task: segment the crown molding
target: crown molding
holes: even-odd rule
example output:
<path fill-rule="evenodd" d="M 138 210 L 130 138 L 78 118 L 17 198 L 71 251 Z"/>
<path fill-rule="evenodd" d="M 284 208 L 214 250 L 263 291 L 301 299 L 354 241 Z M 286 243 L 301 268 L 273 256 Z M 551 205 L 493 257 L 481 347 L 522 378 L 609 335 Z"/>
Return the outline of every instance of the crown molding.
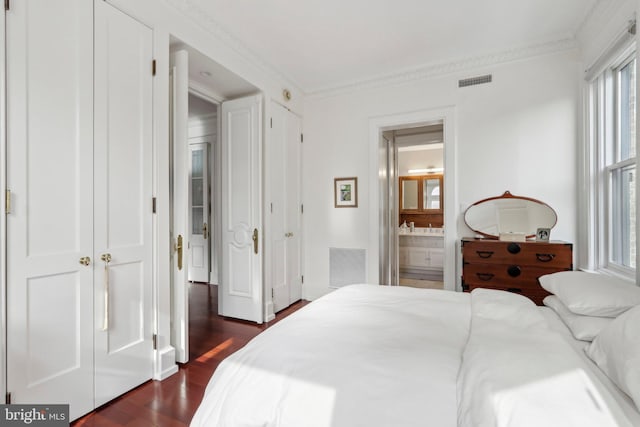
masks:
<path fill-rule="evenodd" d="M 397 73 L 392 73 L 374 78 L 352 82 L 340 85 L 315 90 L 305 93 L 308 98 L 319 98 L 333 96 L 354 91 L 403 84 L 456 73 L 460 73 L 513 61 L 571 50 L 579 47 L 576 38 L 568 37 L 562 39 L 526 46 L 478 56 L 469 57 L 447 62 L 431 64 Z"/>
<path fill-rule="evenodd" d="M 162 0 L 167 4 L 180 12 L 200 28 L 206 32 L 211 34 L 225 45 L 230 48 L 248 62 L 265 72 L 270 76 L 284 85 L 293 88 L 300 93 L 304 93 L 299 84 L 293 79 L 283 73 L 251 51 L 248 47 L 224 28 L 205 11 L 191 0 Z"/>
<path fill-rule="evenodd" d="M 205 31 L 211 34 L 250 63 L 264 71 L 273 78 L 282 83 L 294 88 L 306 97 L 317 98 L 332 96 L 354 91 L 409 83 L 454 73 L 460 73 L 508 62 L 570 50 L 577 48 L 578 43 L 575 37 L 570 35 L 554 40 L 477 56 L 461 58 L 451 61 L 429 64 L 420 67 L 369 78 L 323 87 L 304 90 L 296 81 L 262 59 L 224 28 L 205 11 L 192 0 L 162 0 L 180 12 Z M 586 15 L 581 21 L 579 27 L 584 26 L 584 21 L 590 18 L 596 6 L 601 6 L 602 0 L 596 0 Z"/>

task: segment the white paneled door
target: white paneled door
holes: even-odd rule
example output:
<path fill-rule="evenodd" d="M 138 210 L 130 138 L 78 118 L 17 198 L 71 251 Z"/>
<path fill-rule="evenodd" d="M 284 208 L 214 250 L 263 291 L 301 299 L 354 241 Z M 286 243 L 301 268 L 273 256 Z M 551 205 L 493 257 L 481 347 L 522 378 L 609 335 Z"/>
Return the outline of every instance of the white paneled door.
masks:
<path fill-rule="evenodd" d="M 302 216 L 301 193 L 301 122 L 299 117 L 278 104 L 272 103 L 271 137 L 269 141 L 269 183 L 270 189 L 269 210 L 270 240 L 269 245 L 270 281 L 273 292 L 274 311 L 278 312 L 301 298 L 302 275 L 301 268 L 301 222 Z"/>
<path fill-rule="evenodd" d="M 222 229 L 222 278 L 219 288 L 219 315 L 252 321 L 259 323 L 263 323 L 262 246 L 261 190 L 262 186 L 261 127 L 261 96 L 252 96 L 222 103 L 221 127 L 222 135 L 221 143 L 222 201 L 221 205 Z"/>
<path fill-rule="evenodd" d="M 95 273 L 94 278 L 95 300 L 95 400 L 97 407 L 151 378 L 153 354 L 152 335 L 152 141 L 152 30 L 102 1 L 95 2 L 96 9 L 95 28 L 95 186 Z"/>
<path fill-rule="evenodd" d="M 33 0 L 14 2 L 7 14 L 7 150 L 8 154 L 7 183 L 12 195 L 12 210 L 7 216 L 7 387 L 14 403 L 69 403 L 72 420 L 152 377 L 151 263 L 151 142 L 151 31 L 102 1 L 70 0 Z"/>
<path fill-rule="evenodd" d="M 171 85 L 171 142 L 172 158 L 171 168 L 172 178 L 171 199 L 172 221 L 171 237 L 173 246 L 171 259 L 172 263 L 171 271 L 173 320 L 172 325 L 172 344 L 176 351 L 176 362 L 187 363 L 189 354 L 188 329 L 188 272 L 189 258 L 188 245 L 190 216 L 189 211 L 189 178 L 188 117 L 188 87 L 189 83 L 188 52 L 184 50 L 179 50 L 171 54 L 171 73 L 170 77 Z"/>
<path fill-rule="evenodd" d="M 11 211 L 7 216 L 7 388 L 14 403 L 71 403 L 70 414 L 73 418 L 94 409 L 93 388 L 93 198 L 92 178 L 93 172 L 93 56 L 93 2 L 84 0 L 32 0 L 13 2 L 6 16 L 7 34 L 7 149 L 8 153 L 7 184 L 12 193 Z"/>

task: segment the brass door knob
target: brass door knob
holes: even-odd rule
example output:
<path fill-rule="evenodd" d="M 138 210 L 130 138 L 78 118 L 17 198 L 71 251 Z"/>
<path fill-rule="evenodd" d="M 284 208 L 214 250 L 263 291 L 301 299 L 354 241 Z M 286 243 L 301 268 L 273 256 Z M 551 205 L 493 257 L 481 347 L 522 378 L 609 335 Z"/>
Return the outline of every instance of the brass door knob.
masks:
<path fill-rule="evenodd" d="M 79 263 L 82 265 L 87 266 L 89 265 L 91 261 L 90 257 L 86 256 L 85 257 L 81 257 L 79 260 Z"/>

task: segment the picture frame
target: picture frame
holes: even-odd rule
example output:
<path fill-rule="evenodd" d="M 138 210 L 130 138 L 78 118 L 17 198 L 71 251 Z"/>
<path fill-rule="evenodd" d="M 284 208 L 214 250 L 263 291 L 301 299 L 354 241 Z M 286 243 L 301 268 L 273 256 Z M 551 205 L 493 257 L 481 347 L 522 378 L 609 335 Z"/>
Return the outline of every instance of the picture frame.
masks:
<path fill-rule="evenodd" d="M 357 181 L 357 177 L 349 177 L 345 178 L 334 178 L 334 196 L 335 208 L 354 208 L 358 207 Z"/>
<path fill-rule="evenodd" d="M 536 235 L 536 241 L 549 241 L 550 235 L 550 229 L 548 228 L 537 228 Z"/>

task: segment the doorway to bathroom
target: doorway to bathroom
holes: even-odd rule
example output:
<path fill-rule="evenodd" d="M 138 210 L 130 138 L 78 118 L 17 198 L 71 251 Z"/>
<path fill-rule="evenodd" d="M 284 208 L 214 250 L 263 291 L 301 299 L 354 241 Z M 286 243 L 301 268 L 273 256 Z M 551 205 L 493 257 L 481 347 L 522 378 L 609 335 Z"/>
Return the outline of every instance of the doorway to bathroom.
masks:
<path fill-rule="evenodd" d="M 396 196 L 390 206 L 389 219 L 396 232 L 390 242 L 396 261 L 396 284 L 413 287 L 442 289 L 444 284 L 443 274 L 445 253 L 444 246 L 444 177 L 445 173 L 444 162 L 443 121 L 419 127 L 386 130 L 382 134 L 389 146 L 389 170 L 395 172 L 389 175 L 389 185 Z"/>

